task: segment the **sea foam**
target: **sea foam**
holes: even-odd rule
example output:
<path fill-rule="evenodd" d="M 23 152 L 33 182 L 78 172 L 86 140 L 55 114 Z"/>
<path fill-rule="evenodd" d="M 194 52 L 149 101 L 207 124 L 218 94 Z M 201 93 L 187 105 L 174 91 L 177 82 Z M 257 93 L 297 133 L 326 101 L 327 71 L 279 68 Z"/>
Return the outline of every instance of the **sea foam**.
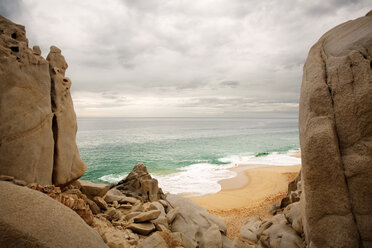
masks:
<path fill-rule="evenodd" d="M 241 165 L 252 165 L 252 168 L 255 168 L 267 165 L 274 166 L 288 166 L 301 164 L 301 159 L 293 156 L 298 151 L 289 151 L 288 153 L 282 154 L 275 152 L 262 156 L 232 156 L 220 158 L 219 161 L 227 164 L 222 164 L 198 163 L 179 168 L 177 172 L 166 175 L 151 175 L 159 181 L 159 187 L 161 187 L 165 193 L 179 194 L 185 196 L 198 196 L 216 193 L 222 189 L 218 181 L 225 179 L 236 177 L 237 173 L 229 169 Z M 125 177 L 127 174 L 124 173 L 120 174 L 111 174 L 100 177 L 101 180 L 111 183 L 116 183 Z"/>

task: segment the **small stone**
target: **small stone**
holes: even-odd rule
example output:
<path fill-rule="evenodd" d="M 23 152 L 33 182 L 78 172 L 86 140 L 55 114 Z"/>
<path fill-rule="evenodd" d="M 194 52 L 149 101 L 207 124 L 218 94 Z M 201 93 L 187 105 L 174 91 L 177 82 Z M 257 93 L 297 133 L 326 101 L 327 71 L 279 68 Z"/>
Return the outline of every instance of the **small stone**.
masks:
<path fill-rule="evenodd" d="M 107 214 L 107 218 L 111 221 L 113 220 L 117 220 L 121 218 L 122 214 L 121 215 L 120 211 L 119 211 L 114 208 L 112 208 L 106 211 L 108 212 L 104 213 Z"/>
<path fill-rule="evenodd" d="M 161 212 L 158 210 L 150 210 L 152 211 L 144 212 L 134 217 L 133 220 L 135 222 L 145 222 L 153 220 L 159 217 L 159 216 Z"/>
<path fill-rule="evenodd" d="M 104 209 L 106 210 L 108 207 L 108 206 L 105 200 L 102 199 L 104 198 L 97 196 L 96 195 L 93 199 L 93 201 L 97 204 L 99 208 Z"/>
<path fill-rule="evenodd" d="M 162 236 L 158 233 L 154 233 L 139 244 L 138 248 L 167 248 L 169 247 L 167 243 Z"/>
<path fill-rule="evenodd" d="M 100 207 L 93 201 L 89 199 L 86 199 L 86 201 L 93 214 L 96 214 L 100 213 Z"/>
<path fill-rule="evenodd" d="M 138 215 L 142 213 L 143 212 L 132 212 L 130 213 L 124 216 L 126 217 L 123 219 L 128 220 L 129 220 Z"/>
<path fill-rule="evenodd" d="M 142 212 L 143 211 L 143 207 L 142 204 L 138 203 L 136 204 L 131 208 L 131 212 Z"/>
<path fill-rule="evenodd" d="M 92 198 L 96 196 L 100 196 L 103 197 L 108 191 L 110 186 L 107 184 L 99 184 L 93 183 L 89 181 L 83 180 L 79 180 L 79 181 L 81 185 L 81 192 L 88 196 L 90 198 Z"/>
<path fill-rule="evenodd" d="M 118 208 L 121 209 L 131 209 L 132 207 L 132 205 L 130 204 L 122 204 L 118 205 Z"/>
<path fill-rule="evenodd" d="M 158 225 L 162 225 L 167 228 L 169 227 L 167 218 L 162 216 L 159 216 L 158 218 L 151 221 L 151 223 L 155 224 L 156 228 L 159 229 L 158 226 Z"/>
<path fill-rule="evenodd" d="M 129 229 L 130 229 L 135 232 L 144 235 L 146 235 L 155 230 L 155 225 L 151 223 L 132 223 L 126 227 Z"/>
<path fill-rule="evenodd" d="M 123 198 L 119 200 L 119 203 L 129 203 L 133 205 L 134 204 L 138 203 L 139 201 L 139 200 L 133 197 L 129 197 L 125 196 Z"/>
<path fill-rule="evenodd" d="M 118 200 L 117 202 L 116 200 L 112 202 L 112 206 L 116 208 L 118 208 L 119 205 Z"/>
<path fill-rule="evenodd" d="M 118 190 L 114 188 L 108 191 L 104 197 L 104 200 L 108 203 L 113 203 L 111 202 L 116 201 L 120 202 L 120 200 L 124 199 L 126 196 Z"/>

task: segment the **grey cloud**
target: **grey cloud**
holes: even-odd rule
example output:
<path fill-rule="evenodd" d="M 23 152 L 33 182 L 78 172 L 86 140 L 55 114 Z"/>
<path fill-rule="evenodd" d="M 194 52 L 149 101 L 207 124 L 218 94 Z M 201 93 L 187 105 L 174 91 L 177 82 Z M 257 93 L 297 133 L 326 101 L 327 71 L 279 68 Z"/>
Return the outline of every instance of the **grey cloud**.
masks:
<path fill-rule="evenodd" d="M 240 84 L 239 82 L 235 81 L 224 81 L 219 84 L 222 86 L 234 88 L 238 87 Z"/>
<path fill-rule="evenodd" d="M 83 109 L 90 105 L 102 109 L 133 106 L 130 99 L 140 99 L 142 106 L 148 98 L 156 103 L 148 103 L 149 108 L 157 107 L 162 108 L 161 113 L 172 113 L 186 109 L 191 109 L 187 114 L 192 116 L 194 110 L 202 109 L 198 114 L 208 111 L 202 108 L 218 109 L 219 113 L 239 113 L 262 110 L 267 112 L 270 108 L 276 111 L 295 113 L 299 95 L 302 73 L 302 67 L 309 49 L 323 33 L 342 22 L 364 15 L 370 10 L 371 6 L 368 0 L 349 1 L 345 0 L 316 1 L 238 0 L 196 1 L 174 0 L 157 1 L 153 0 L 114 0 L 104 3 L 98 0 L 82 1 L 39 0 L 34 2 L 5 0 L 0 2 L 0 13 L 10 18 L 15 22 L 26 25 L 30 45 L 39 44 L 45 53 L 52 44 L 60 47 L 69 65 L 67 74 L 72 80 L 72 88 L 73 96 L 83 92 L 84 97 L 76 99 L 77 109 Z M 87 93 L 99 96 L 99 102 Z M 160 106 L 163 99 L 169 102 Z"/>
<path fill-rule="evenodd" d="M 2 0 L 0 3 L 0 14 L 6 17 L 11 19 L 16 17 L 20 14 L 22 7 L 22 1 L 20 0 Z"/>

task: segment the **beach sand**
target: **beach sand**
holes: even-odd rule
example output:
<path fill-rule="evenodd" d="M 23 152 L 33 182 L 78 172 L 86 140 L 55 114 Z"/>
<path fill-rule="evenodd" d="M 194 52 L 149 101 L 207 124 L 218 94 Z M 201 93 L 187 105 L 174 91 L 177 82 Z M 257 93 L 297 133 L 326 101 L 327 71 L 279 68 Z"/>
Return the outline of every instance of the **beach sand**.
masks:
<path fill-rule="evenodd" d="M 218 193 L 197 197 L 191 197 L 190 199 L 207 209 L 211 213 L 221 218 L 226 223 L 228 237 L 233 238 L 239 235 L 240 229 L 249 217 L 255 216 L 266 217 L 272 216 L 268 211 L 271 205 L 275 203 L 280 203 L 281 199 L 287 194 L 288 183 L 294 179 L 300 170 L 301 165 L 288 166 L 242 165 L 231 169 L 237 172 L 237 176 L 230 179 L 223 180 L 219 182 L 222 188 Z M 301 155 L 298 153 L 293 156 L 297 157 Z"/>

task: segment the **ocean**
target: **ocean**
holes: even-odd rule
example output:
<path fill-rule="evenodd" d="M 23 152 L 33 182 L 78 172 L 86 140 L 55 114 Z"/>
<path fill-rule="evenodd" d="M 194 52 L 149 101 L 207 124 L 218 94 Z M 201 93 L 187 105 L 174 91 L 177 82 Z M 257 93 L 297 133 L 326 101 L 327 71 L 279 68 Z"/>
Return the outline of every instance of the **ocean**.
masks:
<path fill-rule="evenodd" d="M 300 159 L 290 155 L 299 148 L 298 123 L 297 118 L 272 119 L 268 118 L 129 118 L 78 118 L 78 125 L 77 142 L 82 159 L 87 163 L 88 169 L 82 179 L 88 180 L 99 183 L 115 183 L 124 178 L 131 170 L 135 164 L 142 163 L 146 165 L 149 171 L 159 182 L 160 187 L 166 192 L 191 196 L 198 196 L 218 192 L 221 188 L 217 181 L 233 177 L 236 173 L 228 169 L 241 164 L 249 164 L 258 166 L 269 165 L 279 166 L 300 164 Z"/>

